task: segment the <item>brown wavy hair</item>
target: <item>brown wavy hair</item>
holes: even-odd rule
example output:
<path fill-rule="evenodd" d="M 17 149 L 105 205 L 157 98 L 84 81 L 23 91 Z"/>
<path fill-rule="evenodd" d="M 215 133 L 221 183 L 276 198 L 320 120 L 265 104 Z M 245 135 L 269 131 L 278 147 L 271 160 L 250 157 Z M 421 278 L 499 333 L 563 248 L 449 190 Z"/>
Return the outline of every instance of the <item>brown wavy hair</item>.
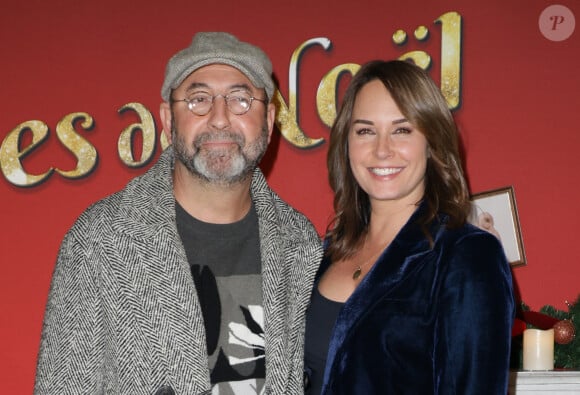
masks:
<path fill-rule="evenodd" d="M 452 115 L 440 90 L 424 70 L 410 62 L 397 60 L 391 61 L 374 60 L 364 64 L 353 77 L 345 93 L 342 104 L 331 130 L 327 161 L 329 182 L 334 194 L 334 207 L 335 215 L 327 230 L 328 247 L 325 254 L 335 261 L 351 256 L 356 250 L 361 239 L 367 232 L 370 219 L 370 202 L 367 194 L 360 188 L 351 170 L 348 153 L 348 135 L 351 128 L 353 107 L 358 93 L 368 82 L 380 80 L 389 92 L 401 112 L 426 138 L 430 155 L 428 159 L 425 177 L 425 190 L 423 199 L 426 203 L 426 213 L 418 221 L 431 245 L 433 241 L 427 230 L 428 224 L 438 220 L 438 213 L 446 213 L 450 217 L 446 225 L 450 228 L 458 227 L 464 224 L 470 212 L 469 192 L 461 165 L 458 130 Z"/>

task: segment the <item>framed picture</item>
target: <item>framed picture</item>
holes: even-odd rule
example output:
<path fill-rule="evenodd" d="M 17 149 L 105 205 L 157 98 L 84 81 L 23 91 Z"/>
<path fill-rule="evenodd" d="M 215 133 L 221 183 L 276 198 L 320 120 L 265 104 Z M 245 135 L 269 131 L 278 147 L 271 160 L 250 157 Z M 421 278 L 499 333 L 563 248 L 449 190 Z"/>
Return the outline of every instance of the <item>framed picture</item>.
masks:
<path fill-rule="evenodd" d="M 498 237 L 502 244 L 510 265 L 515 266 L 526 265 L 526 262 L 514 192 L 513 187 L 509 186 L 485 192 L 474 194 L 471 199 L 472 203 L 472 212 L 469 221 L 480 228 L 488 231 Z"/>

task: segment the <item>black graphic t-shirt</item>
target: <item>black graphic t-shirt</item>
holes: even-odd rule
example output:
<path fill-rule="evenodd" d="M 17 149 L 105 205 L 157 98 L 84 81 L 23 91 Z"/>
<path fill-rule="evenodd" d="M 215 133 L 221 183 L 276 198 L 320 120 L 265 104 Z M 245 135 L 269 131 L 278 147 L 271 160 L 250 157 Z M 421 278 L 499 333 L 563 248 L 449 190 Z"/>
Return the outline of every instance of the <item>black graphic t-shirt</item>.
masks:
<path fill-rule="evenodd" d="M 200 221 L 191 216 L 176 202 L 177 225 L 189 262 L 201 305 L 204 319 L 213 393 L 222 395 L 247 394 L 263 394 L 265 373 L 262 293 L 261 280 L 261 259 L 257 216 L 253 206 L 247 215 L 240 221 L 230 224 L 211 224 Z"/>

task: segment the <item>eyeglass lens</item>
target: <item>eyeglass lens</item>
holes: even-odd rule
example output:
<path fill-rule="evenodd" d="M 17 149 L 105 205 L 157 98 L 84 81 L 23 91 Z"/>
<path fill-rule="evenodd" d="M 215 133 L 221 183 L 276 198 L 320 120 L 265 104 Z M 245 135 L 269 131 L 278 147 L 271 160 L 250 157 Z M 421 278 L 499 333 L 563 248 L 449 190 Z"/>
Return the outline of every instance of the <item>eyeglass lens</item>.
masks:
<path fill-rule="evenodd" d="M 227 95 L 217 95 L 213 96 L 206 93 L 198 93 L 191 96 L 185 100 L 188 104 L 189 110 L 198 115 L 205 115 L 211 110 L 213 103 L 217 97 L 223 97 L 230 112 L 239 115 L 248 112 L 254 99 L 249 94 L 242 92 L 235 92 Z"/>

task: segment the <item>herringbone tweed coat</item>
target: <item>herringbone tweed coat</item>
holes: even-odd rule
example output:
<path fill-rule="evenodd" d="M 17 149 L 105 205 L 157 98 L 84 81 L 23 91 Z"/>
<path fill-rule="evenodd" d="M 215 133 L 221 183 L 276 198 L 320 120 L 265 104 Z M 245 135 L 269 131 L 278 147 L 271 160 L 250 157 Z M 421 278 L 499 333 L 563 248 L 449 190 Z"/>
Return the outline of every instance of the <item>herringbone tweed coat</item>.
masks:
<path fill-rule="evenodd" d="M 176 228 L 175 207 L 172 185 L 173 150 L 170 146 L 147 173 L 134 179 L 121 191 L 98 202 L 84 212 L 66 235 L 61 246 L 54 272 L 45 314 L 36 375 L 35 394 L 150 394 L 159 393 L 198 394 L 211 392 L 203 317 L 185 252 Z M 266 392 L 270 394 L 301 394 L 303 390 L 303 337 L 305 314 L 314 278 L 322 253 L 319 237 L 309 221 L 281 200 L 268 186 L 261 172 L 257 169 L 252 176 L 251 193 L 258 217 L 262 260 L 266 369 Z"/>

